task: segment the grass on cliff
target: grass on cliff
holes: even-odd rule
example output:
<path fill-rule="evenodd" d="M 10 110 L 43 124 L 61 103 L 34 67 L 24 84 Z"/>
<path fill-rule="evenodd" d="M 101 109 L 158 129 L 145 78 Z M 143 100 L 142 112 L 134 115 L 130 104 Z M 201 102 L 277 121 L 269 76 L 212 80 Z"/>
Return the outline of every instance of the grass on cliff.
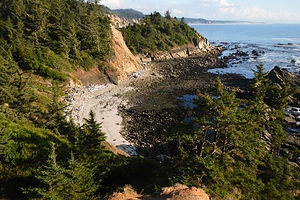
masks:
<path fill-rule="evenodd" d="M 135 54 L 143 54 L 150 55 L 154 54 L 159 51 L 168 51 L 173 48 L 179 46 L 190 44 L 196 44 L 199 39 L 196 31 L 192 28 L 187 25 L 183 20 L 179 22 L 176 18 L 172 19 L 168 11 L 163 18 L 159 12 L 155 12 L 144 17 L 140 24 L 134 24 L 127 27 L 121 29 L 126 43 L 130 50 Z"/>

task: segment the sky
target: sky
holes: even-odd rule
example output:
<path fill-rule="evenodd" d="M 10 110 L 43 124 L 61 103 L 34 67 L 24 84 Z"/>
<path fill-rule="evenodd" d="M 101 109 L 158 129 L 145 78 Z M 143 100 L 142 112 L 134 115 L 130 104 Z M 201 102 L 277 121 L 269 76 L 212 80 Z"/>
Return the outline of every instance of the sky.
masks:
<path fill-rule="evenodd" d="M 171 16 L 182 17 L 203 18 L 213 20 L 240 20 L 260 22 L 271 23 L 296 23 L 300 24 L 300 0 L 164 0 L 166 1 L 160 0 L 102 0 L 102 4 L 106 5 L 112 9 L 127 8 L 135 9 L 144 13 L 145 14 L 149 14 L 152 12 L 157 11 L 163 14 L 168 10 L 171 12 Z"/>

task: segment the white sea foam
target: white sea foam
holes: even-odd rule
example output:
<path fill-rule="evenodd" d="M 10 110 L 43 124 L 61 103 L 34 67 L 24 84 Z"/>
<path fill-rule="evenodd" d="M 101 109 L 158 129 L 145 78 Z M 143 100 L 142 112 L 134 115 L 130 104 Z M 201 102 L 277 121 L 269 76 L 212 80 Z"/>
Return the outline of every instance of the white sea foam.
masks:
<path fill-rule="evenodd" d="M 300 38 L 272 38 L 272 40 L 281 41 L 287 41 L 296 42 L 300 42 Z"/>
<path fill-rule="evenodd" d="M 244 66 L 239 66 L 237 67 L 221 68 L 217 68 L 208 70 L 208 72 L 216 74 L 238 74 L 242 75 L 247 78 L 250 79 L 254 77 L 253 71 L 251 69 L 247 68 Z"/>
<path fill-rule="evenodd" d="M 295 64 L 299 65 L 300 63 L 300 56 L 292 56 L 293 60 L 295 60 Z"/>

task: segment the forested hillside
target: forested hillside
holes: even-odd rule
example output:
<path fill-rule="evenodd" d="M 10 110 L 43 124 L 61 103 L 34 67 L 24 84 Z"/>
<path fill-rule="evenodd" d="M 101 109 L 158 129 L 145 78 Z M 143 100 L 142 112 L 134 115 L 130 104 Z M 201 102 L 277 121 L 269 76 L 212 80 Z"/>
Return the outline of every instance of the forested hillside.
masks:
<path fill-rule="evenodd" d="M 94 119 L 94 113 L 91 112 L 89 117 L 82 126 L 75 125 L 68 114 L 63 98 L 65 94 L 64 82 L 69 78 L 67 73 L 82 67 L 87 70 L 95 66 L 101 68 L 105 67 L 105 61 L 112 54 L 111 45 L 111 38 L 110 19 L 103 14 L 102 6 L 75 0 L 2 0 L 0 4 L 0 199 L 95 199 L 110 188 L 100 184 L 111 168 L 130 164 L 132 159 L 125 160 L 105 150 L 103 146 L 105 138 L 100 126 Z"/>
<path fill-rule="evenodd" d="M 165 17 L 162 17 L 160 13 L 155 12 L 143 18 L 140 24 L 135 24 L 121 29 L 124 36 L 125 41 L 130 50 L 135 54 L 139 53 L 152 55 L 159 51 L 168 51 L 175 47 L 184 45 L 189 44 L 197 44 L 198 40 L 198 36 L 196 31 L 192 28 L 182 21 L 181 22 L 176 19 L 171 18 L 170 14 L 167 10 Z"/>
<path fill-rule="evenodd" d="M 131 184 L 140 193 L 148 194 L 158 192 L 161 187 L 180 182 L 189 186 L 201 187 L 216 199 L 296 199 L 300 189 L 299 167 L 293 160 L 292 155 L 299 155 L 299 148 L 287 143 L 286 123 L 284 110 L 293 91 L 287 79 L 273 85 L 259 65 L 250 86 L 244 91 L 245 99 L 236 98 L 236 91 L 224 86 L 220 80 L 206 91 L 199 91 L 194 103 L 195 109 L 184 108 L 177 96 L 172 94 L 166 80 L 152 72 L 150 77 L 158 78 L 154 84 L 162 80 L 166 87 L 152 88 L 150 83 L 144 86 L 157 96 L 165 92 L 177 103 L 171 106 L 182 120 L 168 130 L 166 124 L 157 124 L 160 126 L 153 141 L 171 142 L 173 153 L 169 155 L 160 154 L 154 159 L 149 159 L 139 156 L 127 157 L 116 155 L 107 149 L 110 145 L 105 142 L 105 135 L 96 119 L 97 114 L 91 111 L 82 125 L 77 125 L 72 118 L 64 99 L 66 92 L 65 84 L 69 73 L 80 68 L 89 69 L 97 66 L 105 71 L 106 61 L 112 54 L 110 19 L 104 13 L 102 6 L 81 0 L 1 0 L 0 5 L 0 199 L 93 200 L 99 199 L 127 184 Z M 152 54 L 186 44 L 198 44 L 198 33 L 183 22 L 172 18 L 168 12 L 164 18 L 157 11 L 143 19 L 141 25 L 136 24 L 122 29 L 128 46 L 133 53 Z M 147 148 L 136 143 L 137 148 L 151 152 L 152 144 Z M 173 65 L 185 70 L 190 67 L 188 62 L 186 65 Z M 210 75 L 208 86 L 212 84 L 217 76 Z M 141 111 L 144 120 L 151 124 L 154 120 L 145 118 L 144 111 Z M 187 115 L 191 117 L 190 122 L 184 120 Z M 132 87 L 139 93 L 143 90 Z M 140 134 L 138 138 L 149 137 Z M 198 75 L 189 71 L 193 77 Z M 144 103 L 141 97 L 138 102 Z M 150 107 L 151 112 L 157 110 Z"/>
<path fill-rule="evenodd" d="M 123 17 L 130 20 L 132 19 L 136 19 L 141 20 L 144 16 L 145 15 L 141 12 L 131 9 L 116 9 L 111 11 L 116 14 L 120 17 Z"/>
<path fill-rule="evenodd" d="M 8 1 L 4 0 L 0 2 L 0 34 L 1 56 L 10 57 L 9 59 L 13 60 L 18 67 L 24 71 L 31 71 L 42 76 L 61 81 L 67 80 L 65 72 L 71 71 L 78 67 L 89 69 L 97 64 L 100 68 L 104 66 L 104 62 L 112 54 L 111 45 L 110 19 L 104 15 L 102 6 L 75 0 L 58 0 L 54 1 L 38 0 L 16 0 Z"/>

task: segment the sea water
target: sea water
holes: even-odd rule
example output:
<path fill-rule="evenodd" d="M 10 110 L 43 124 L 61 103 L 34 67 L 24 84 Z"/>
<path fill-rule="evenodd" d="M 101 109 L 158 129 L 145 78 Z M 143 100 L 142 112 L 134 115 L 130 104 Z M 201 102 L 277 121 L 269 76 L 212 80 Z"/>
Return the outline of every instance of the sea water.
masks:
<path fill-rule="evenodd" d="M 225 25 L 192 25 L 195 30 L 200 33 L 210 41 L 210 43 L 216 46 L 220 45 L 225 49 L 222 56 L 227 56 L 235 53 L 238 51 L 246 52 L 250 56 L 243 57 L 238 60 L 229 60 L 227 68 L 218 68 L 209 70 L 209 72 L 218 74 L 227 73 L 233 73 L 240 74 L 248 78 L 253 78 L 253 70 L 256 69 L 255 65 L 264 64 L 265 71 L 269 71 L 276 66 L 286 69 L 295 74 L 299 74 L 300 66 L 300 24 L 229 24 Z M 253 49 L 260 55 L 256 56 L 252 54 Z"/>

